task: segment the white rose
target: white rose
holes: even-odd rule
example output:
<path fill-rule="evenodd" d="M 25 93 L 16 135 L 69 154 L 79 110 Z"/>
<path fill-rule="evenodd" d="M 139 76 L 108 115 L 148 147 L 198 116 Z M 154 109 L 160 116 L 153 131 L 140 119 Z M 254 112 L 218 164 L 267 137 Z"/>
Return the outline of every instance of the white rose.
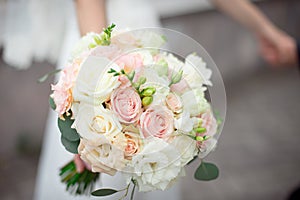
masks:
<path fill-rule="evenodd" d="M 186 133 L 188 133 L 192 131 L 194 126 L 194 122 L 190 117 L 190 116 L 189 112 L 185 111 L 184 112 L 180 114 L 178 118 L 174 120 L 174 125 L 177 130 L 182 131 Z"/>
<path fill-rule="evenodd" d="M 183 104 L 183 109 L 188 112 L 189 112 L 191 116 L 196 116 L 206 111 L 210 108 L 209 105 L 209 104 L 205 98 L 204 93 L 204 88 L 195 88 L 197 89 L 190 90 L 186 92 L 181 96 Z"/>
<path fill-rule="evenodd" d="M 189 137 L 185 135 L 178 135 L 172 140 L 171 145 L 175 147 L 180 153 L 180 155 L 181 165 L 184 166 L 194 158 L 198 153 L 198 149 L 196 143 L 196 141 Z"/>
<path fill-rule="evenodd" d="M 75 84 L 73 91 L 73 95 L 74 101 L 85 102 L 85 103 L 96 104 L 94 103 L 100 104 L 105 101 L 109 98 L 112 91 L 120 85 L 120 82 L 118 81 L 118 77 L 113 76 L 113 74 L 107 73 L 107 67 L 112 68 L 119 70 L 118 66 L 110 63 L 111 61 L 104 57 L 89 56 L 83 63 L 80 70 L 77 78 Z"/>
<path fill-rule="evenodd" d="M 124 153 L 121 149 L 114 145 L 102 135 L 95 140 L 91 140 L 81 139 L 80 143 L 78 147 L 78 152 L 80 155 L 81 159 L 91 166 L 93 172 L 97 172 L 104 173 L 108 174 L 112 176 L 113 175 L 118 171 L 123 169 L 125 165 Z"/>
<path fill-rule="evenodd" d="M 109 139 L 113 138 L 120 133 L 121 133 L 122 127 L 117 118 L 110 110 L 106 109 L 104 109 L 101 105 L 99 106 L 93 106 L 89 104 L 80 103 L 78 107 L 78 112 L 76 113 L 76 117 L 73 126 L 75 128 L 82 138 L 89 140 L 94 140 L 98 138 L 103 136 L 103 135 Z"/>
<path fill-rule="evenodd" d="M 164 190 L 170 187 L 174 183 L 178 177 L 183 175 L 183 170 L 181 166 L 180 156 L 180 152 L 174 147 L 163 140 L 158 138 L 152 138 L 145 141 L 144 147 L 140 153 L 132 157 L 132 162 L 130 163 L 131 171 L 127 172 L 128 180 L 132 178 L 137 181 L 138 186 L 140 191 L 147 192 L 145 191 L 160 190 Z"/>
<path fill-rule="evenodd" d="M 97 36 L 99 36 L 100 35 L 92 32 L 90 32 L 83 37 L 77 42 L 72 50 L 71 54 L 72 58 L 73 59 L 78 57 L 84 52 L 89 50 L 89 45 L 95 43 L 94 37 Z"/>
<path fill-rule="evenodd" d="M 194 54 L 191 54 L 187 56 L 185 60 L 185 64 L 183 68 L 183 77 L 188 83 L 191 88 L 195 88 L 200 87 L 204 84 L 207 85 L 212 86 L 212 84 L 210 80 L 212 73 L 212 71 L 206 67 L 206 63 L 202 60 L 202 58 Z"/>

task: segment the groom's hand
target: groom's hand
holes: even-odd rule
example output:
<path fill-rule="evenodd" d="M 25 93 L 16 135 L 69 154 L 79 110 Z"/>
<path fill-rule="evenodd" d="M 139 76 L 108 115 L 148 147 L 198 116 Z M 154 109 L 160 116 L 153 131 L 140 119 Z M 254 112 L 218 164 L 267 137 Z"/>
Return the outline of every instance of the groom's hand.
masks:
<path fill-rule="evenodd" d="M 298 61 L 297 54 L 297 48 L 296 41 L 291 37 L 283 32 L 279 31 L 270 31 L 270 32 L 262 35 L 258 35 L 258 39 L 260 48 L 260 51 L 262 56 L 267 62 L 273 66 L 292 66 L 297 65 Z"/>

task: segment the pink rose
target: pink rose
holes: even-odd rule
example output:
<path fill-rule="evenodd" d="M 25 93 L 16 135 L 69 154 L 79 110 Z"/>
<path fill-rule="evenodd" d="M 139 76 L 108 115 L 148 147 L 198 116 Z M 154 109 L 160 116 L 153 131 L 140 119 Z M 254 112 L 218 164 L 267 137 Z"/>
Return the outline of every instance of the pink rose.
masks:
<path fill-rule="evenodd" d="M 140 130 L 144 137 L 146 138 L 152 136 L 160 138 L 166 138 L 175 131 L 174 130 L 173 114 L 170 110 L 165 107 L 157 105 L 155 106 L 150 107 L 141 115 L 140 120 Z"/>
<path fill-rule="evenodd" d="M 121 122 L 128 124 L 137 122 L 139 118 L 142 109 L 142 105 L 141 100 L 139 95 L 134 88 L 129 87 L 127 88 L 119 88 L 113 91 L 112 95 L 111 96 L 111 107 L 114 112 L 117 116 Z"/>
<path fill-rule="evenodd" d="M 173 111 L 175 113 L 180 113 L 182 110 L 182 106 L 183 108 L 182 102 L 179 96 L 174 93 L 169 93 L 166 98 L 166 103 L 169 109 Z"/>
<path fill-rule="evenodd" d="M 122 56 L 116 60 L 116 64 L 121 68 L 124 69 L 125 72 L 128 73 L 134 70 L 136 73 L 137 75 L 140 72 L 141 68 L 143 65 L 143 59 L 141 55 L 140 54 L 132 53 L 130 54 L 129 54 Z"/>

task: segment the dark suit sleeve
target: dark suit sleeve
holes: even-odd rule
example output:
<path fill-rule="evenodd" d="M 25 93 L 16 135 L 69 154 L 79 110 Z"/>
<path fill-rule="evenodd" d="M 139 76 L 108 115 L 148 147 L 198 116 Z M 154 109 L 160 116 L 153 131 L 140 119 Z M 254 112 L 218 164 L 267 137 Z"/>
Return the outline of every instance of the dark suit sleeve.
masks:
<path fill-rule="evenodd" d="M 297 48 L 298 62 L 298 66 L 300 70 L 300 40 L 298 40 L 297 43 Z"/>

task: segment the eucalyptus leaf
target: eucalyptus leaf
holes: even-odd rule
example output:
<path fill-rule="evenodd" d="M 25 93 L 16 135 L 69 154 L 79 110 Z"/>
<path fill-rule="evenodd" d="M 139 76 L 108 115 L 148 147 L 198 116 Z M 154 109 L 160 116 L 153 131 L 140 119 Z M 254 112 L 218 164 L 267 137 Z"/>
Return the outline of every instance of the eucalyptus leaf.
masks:
<path fill-rule="evenodd" d="M 56 106 L 54 101 L 52 97 L 50 95 L 49 99 L 49 103 L 50 107 L 54 110 L 56 109 Z"/>
<path fill-rule="evenodd" d="M 208 181 L 216 179 L 219 175 L 219 171 L 218 167 L 214 164 L 212 163 L 208 163 L 202 162 L 198 168 L 197 169 L 194 175 L 194 178 L 198 180 L 204 181 Z"/>
<path fill-rule="evenodd" d="M 72 142 L 78 141 L 80 139 L 79 135 L 75 129 L 71 128 L 72 124 L 73 124 L 74 120 L 72 120 L 70 116 L 63 115 L 64 119 L 65 120 L 58 118 L 58 126 L 61 133 L 63 137 Z"/>
<path fill-rule="evenodd" d="M 80 142 L 79 140 L 74 142 L 75 141 L 70 141 L 62 136 L 61 137 L 61 141 L 66 150 L 70 152 L 70 153 L 77 154 L 78 154 L 78 150 L 79 142 Z"/>
<path fill-rule="evenodd" d="M 42 83 L 46 81 L 49 77 L 61 71 L 61 69 L 57 69 L 55 70 L 50 72 L 44 75 L 37 80 L 38 83 Z"/>
<path fill-rule="evenodd" d="M 92 193 L 93 196 L 106 196 L 111 195 L 115 193 L 119 192 L 119 191 L 112 189 L 106 188 L 104 189 L 99 189 L 93 192 Z"/>

